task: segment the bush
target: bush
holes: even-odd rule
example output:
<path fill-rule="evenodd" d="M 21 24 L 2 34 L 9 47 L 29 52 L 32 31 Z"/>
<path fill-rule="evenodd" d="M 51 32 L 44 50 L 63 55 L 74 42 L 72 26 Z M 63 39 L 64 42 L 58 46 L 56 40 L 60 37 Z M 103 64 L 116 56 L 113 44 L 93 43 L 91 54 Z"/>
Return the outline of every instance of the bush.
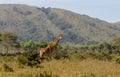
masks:
<path fill-rule="evenodd" d="M 14 71 L 13 68 L 12 68 L 6 64 L 4 64 L 3 63 L 2 68 L 1 70 L 7 72 L 13 72 Z"/>
<path fill-rule="evenodd" d="M 52 73 L 52 71 L 48 72 L 44 71 L 43 73 L 40 73 L 39 77 L 60 77 L 57 75 Z"/>
<path fill-rule="evenodd" d="M 54 51 L 53 57 L 57 60 L 61 59 L 65 59 L 69 57 L 68 56 L 67 52 L 59 51 L 55 52 Z"/>
<path fill-rule="evenodd" d="M 86 59 L 85 55 L 81 53 L 71 52 L 73 53 L 68 53 L 68 56 L 67 56 L 69 60 L 76 60 L 74 59 L 78 60 L 82 60 Z"/>
<path fill-rule="evenodd" d="M 26 57 L 22 55 L 21 54 L 18 58 L 19 65 L 24 65 L 28 63 L 28 61 L 27 57 Z"/>
<path fill-rule="evenodd" d="M 42 71 L 44 72 L 35 73 L 37 74 L 26 73 L 22 73 L 17 76 L 18 77 L 60 77 L 56 74 L 55 74 L 51 71 L 47 72 L 49 71 Z"/>
<path fill-rule="evenodd" d="M 13 56 L 9 56 L 5 55 L 6 56 L 2 56 L 2 59 L 6 62 L 13 61 L 14 59 L 14 57 Z"/>
<path fill-rule="evenodd" d="M 94 57 L 99 60 L 104 60 L 105 58 L 104 59 L 104 54 L 100 52 L 96 52 L 98 53 L 95 53 Z"/>
<path fill-rule="evenodd" d="M 19 65 L 24 65 L 31 66 L 32 67 L 37 65 L 40 64 L 40 58 L 37 52 L 30 51 L 32 52 L 26 52 L 22 54 L 19 56 L 18 57 L 18 61 Z"/>
<path fill-rule="evenodd" d="M 100 60 L 111 60 L 112 58 L 113 57 L 109 54 L 108 54 L 101 52 L 97 52 L 95 53 L 88 53 L 88 57 L 89 57 Z"/>
<path fill-rule="evenodd" d="M 90 73 L 90 74 L 82 76 L 83 77 L 96 77 L 94 74 Z"/>
<path fill-rule="evenodd" d="M 114 62 L 115 60 L 115 62 L 120 64 L 120 56 L 115 57 L 113 60 Z"/>

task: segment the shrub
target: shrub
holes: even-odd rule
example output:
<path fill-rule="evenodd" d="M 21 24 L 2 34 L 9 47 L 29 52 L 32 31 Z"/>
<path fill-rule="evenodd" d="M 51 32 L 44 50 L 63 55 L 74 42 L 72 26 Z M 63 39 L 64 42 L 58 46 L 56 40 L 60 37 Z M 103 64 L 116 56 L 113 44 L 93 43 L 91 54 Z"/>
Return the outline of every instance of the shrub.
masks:
<path fill-rule="evenodd" d="M 39 77 L 58 77 L 58 75 L 52 73 L 52 71 L 48 72 L 44 71 L 44 72 L 39 74 Z"/>
<path fill-rule="evenodd" d="M 3 60 L 6 62 L 13 61 L 14 57 L 13 56 L 9 56 L 5 55 L 6 56 L 2 56 Z"/>
<path fill-rule="evenodd" d="M 34 74 L 28 73 L 22 73 L 17 76 L 18 77 L 60 77 L 56 74 L 52 74 L 54 73 L 51 71 L 47 72 L 49 71 L 45 71 L 38 73 Z"/>
<path fill-rule="evenodd" d="M 19 65 L 24 65 L 31 66 L 32 67 L 37 65 L 40 64 L 40 59 L 38 53 L 36 52 L 30 51 L 32 52 L 26 52 L 22 54 L 19 56 L 18 57 L 18 61 Z"/>
<path fill-rule="evenodd" d="M 68 53 L 68 59 L 72 60 L 76 60 L 74 59 L 78 60 L 82 60 L 86 59 L 85 55 L 81 53 L 71 52 L 73 53 Z"/>
<path fill-rule="evenodd" d="M 95 58 L 99 60 L 104 60 L 105 58 L 104 59 L 104 54 L 100 52 L 99 52 L 95 54 Z"/>
<path fill-rule="evenodd" d="M 1 70 L 7 72 L 13 72 L 14 71 L 13 68 L 12 68 L 6 64 L 4 64 L 3 63 L 2 68 Z"/>
<path fill-rule="evenodd" d="M 59 50 L 60 51 L 57 51 L 53 53 L 53 57 L 57 60 L 62 59 L 67 57 L 67 53 L 63 53 L 63 52 Z"/>
<path fill-rule="evenodd" d="M 94 74 L 90 73 L 90 74 L 82 76 L 83 77 L 96 77 Z"/>
<path fill-rule="evenodd" d="M 28 63 L 28 61 L 27 57 L 26 57 L 22 55 L 21 54 L 18 58 L 19 65 L 24 65 Z"/>
<path fill-rule="evenodd" d="M 89 53 L 89 55 L 93 58 L 100 60 L 108 60 L 112 58 L 109 56 L 109 55 L 102 52 L 98 52 L 94 53 Z"/>
<path fill-rule="evenodd" d="M 115 60 L 115 62 L 120 64 L 120 56 L 115 57 L 113 60 L 114 62 Z"/>

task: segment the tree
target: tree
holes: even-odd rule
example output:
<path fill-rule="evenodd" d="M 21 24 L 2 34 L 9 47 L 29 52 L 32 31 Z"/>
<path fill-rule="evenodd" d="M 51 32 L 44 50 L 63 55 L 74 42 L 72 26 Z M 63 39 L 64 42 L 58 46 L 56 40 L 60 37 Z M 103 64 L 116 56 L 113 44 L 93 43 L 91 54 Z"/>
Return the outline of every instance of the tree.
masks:
<path fill-rule="evenodd" d="M 24 50 L 28 51 L 32 51 L 36 49 L 36 43 L 34 41 L 30 40 L 26 42 L 21 42 L 20 45 Z"/>
<path fill-rule="evenodd" d="M 113 42 L 116 44 L 120 45 L 120 37 L 113 39 Z"/>
<path fill-rule="evenodd" d="M 16 34 L 5 32 L 7 33 L 0 33 L 0 45 L 1 43 L 4 47 L 6 51 L 6 53 L 8 53 L 8 49 L 9 50 L 11 46 L 16 46 L 17 42 L 16 43 L 17 39 L 17 35 Z"/>
<path fill-rule="evenodd" d="M 0 34 L 0 45 L 2 40 L 1 38 L 2 34 Z"/>
<path fill-rule="evenodd" d="M 44 47 L 48 46 L 47 45 L 47 42 L 41 41 L 42 42 L 37 42 L 37 43 L 31 40 L 30 40 L 26 42 L 20 42 L 20 44 L 21 48 L 25 50 L 26 51 L 36 51 L 41 48 Z"/>
<path fill-rule="evenodd" d="M 41 48 L 43 48 L 47 46 L 48 44 L 48 43 L 44 41 L 41 41 L 37 43 L 37 46 Z"/>

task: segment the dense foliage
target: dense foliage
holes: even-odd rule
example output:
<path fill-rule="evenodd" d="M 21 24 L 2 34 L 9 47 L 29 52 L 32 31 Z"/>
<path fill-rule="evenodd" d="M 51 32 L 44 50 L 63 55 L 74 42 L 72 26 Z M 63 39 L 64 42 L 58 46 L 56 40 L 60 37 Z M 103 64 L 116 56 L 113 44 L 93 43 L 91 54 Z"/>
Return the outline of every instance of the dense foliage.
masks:
<path fill-rule="evenodd" d="M 120 47 L 119 42 L 114 42 L 114 41 L 111 43 L 102 43 L 87 45 L 76 45 L 78 46 L 70 45 L 65 45 L 61 46 L 59 45 L 55 48 L 54 49 L 52 55 L 53 56 L 48 56 L 48 54 L 44 54 L 43 59 L 40 58 L 39 56 L 39 52 L 40 48 L 45 47 L 46 47 L 48 43 L 44 41 L 36 42 L 32 41 L 32 40 L 25 42 L 18 42 L 17 41 L 17 36 L 15 34 L 9 33 L 4 33 L 2 34 L 1 32 L 0 36 L 1 42 L 0 46 L 1 44 L 1 49 L 2 49 L 2 45 L 3 45 L 3 49 L 4 49 L 4 44 L 9 45 L 7 46 L 15 47 L 11 50 L 15 50 L 14 51 L 14 52 L 15 53 L 11 52 L 10 53 L 11 49 L 9 49 L 8 48 L 9 53 L 6 54 L 2 53 L 1 52 L 1 56 L 4 56 L 4 61 L 11 61 L 14 56 L 18 57 L 17 58 L 17 61 L 20 66 L 25 66 L 23 65 L 34 67 L 32 66 L 36 66 L 39 65 L 41 60 L 47 60 L 46 61 L 50 60 L 49 61 L 53 59 L 60 60 L 64 59 L 73 60 L 83 60 L 89 58 L 91 58 L 101 60 L 115 61 L 116 63 L 120 63 Z M 16 45 L 14 46 L 14 42 L 15 43 L 17 42 L 17 46 L 16 48 Z M 117 38 L 117 41 L 119 41 L 120 39 Z M 12 56 L 8 58 L 7 57 L 7 56 Z M 3 50 L 1 50 L 3 51 L 5 50 Z"/>
<path fill-rule="evenodd" d="M 18 56 L 18 62 L 20 66 L 24 65 L 33 67 L 34 66 L 38 66 L 36 65 L 40 64 L 40 58 L 37 52 L 26 52 Z"/>
<path fill-rule="evenodd" d="M 16 34 L 5 32 L 7 33 L 0 33 L 0 43 L 2 47 L 3 45 L 5 50 L 7 54 L 9 49 L 10 51 L 10 48 L 17 47 L 20 45 L 17 43 L 17 35 Z"/>

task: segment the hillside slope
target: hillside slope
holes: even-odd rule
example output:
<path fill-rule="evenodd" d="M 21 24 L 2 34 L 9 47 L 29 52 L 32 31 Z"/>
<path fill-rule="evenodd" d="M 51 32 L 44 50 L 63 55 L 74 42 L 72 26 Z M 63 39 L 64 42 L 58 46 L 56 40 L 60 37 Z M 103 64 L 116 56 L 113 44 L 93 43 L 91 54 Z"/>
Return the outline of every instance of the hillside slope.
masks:
<path fill-rule="evenodd" d="M 66 43 L 81 44 L 87 44 L 99 42 L 108 42 L 117 37 L 120 36 L 120 27 L 117 26 L 111 23 L 106 22 L 99 19 L 90 17 L 86 15 L 81 15 L 67 10 L 55 8 L 40 8 L 31 6 L 15 4 L 11 5 L 7 4 L 1 4 L 0 7 L 0 32 L 10 32 L 15 33 L 19 36 L 19 40 L 22 41 L 32 40 L 36 41 L 40 41 L 42 40 L 47 41 L 51 41 L 55 39 L 59 34 L 63 34 L 64 36 L 62 42 Z"/>

